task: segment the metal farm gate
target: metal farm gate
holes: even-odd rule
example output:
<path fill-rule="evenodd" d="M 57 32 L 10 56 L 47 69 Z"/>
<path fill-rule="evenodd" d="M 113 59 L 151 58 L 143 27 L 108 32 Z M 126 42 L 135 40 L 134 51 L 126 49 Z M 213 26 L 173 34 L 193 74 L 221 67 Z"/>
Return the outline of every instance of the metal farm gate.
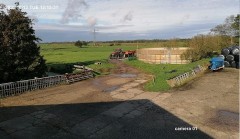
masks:
<path fill-rule="evenodd" d="M 57 76 L 52 76 L 48 77 L 40 78 L 33 79 L 20 81 L 7 83 L 0 84 L 0 98 L 11 96 L 23 93 L 24 92 L 31 91 L 39 89 L 41 89 L 56 85 L 60 84 L 64 82 L 65 82 L 65 76 L 63 75 L 59 75 Z"/>
<path fill-rule="evenodd" d="M 77 74 L 69 74 L 53 76 L 41 78 L 37 78 L 33 79 L 19 81 L 0 84 L 0 98 L 9 97 L 7 96 L 12 96 L 20 94 L 24 92 L 36 90 L 45 88 L 61 84 L 66 83 L 70 84 L 71 83 L 87 79 L 95 77 L 93 75 L 93 71 L 91 70 L 86 70 Z"/>

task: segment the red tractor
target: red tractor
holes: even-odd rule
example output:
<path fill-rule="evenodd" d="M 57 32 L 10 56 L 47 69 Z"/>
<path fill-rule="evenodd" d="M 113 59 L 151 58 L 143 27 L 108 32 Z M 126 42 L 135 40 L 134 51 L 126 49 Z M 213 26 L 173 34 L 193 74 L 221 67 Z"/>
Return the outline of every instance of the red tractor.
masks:
<path fill-rule="evenodd" d="M 125 58 L 130 57 L 134 57 L 136 52 L 135 50 L 129 50 L 125 52 L 124 56 Z"/>
<path fill-rule="evenodd" d="M 120 48 L 117 49 L 113 52 L 110 54 L 110 59 L 121 59 L 130 57 L 134 57 L 136 52 L 136 51 L 129 50 L 125 52 Z"/>
<path fill-rule="evenodd" d="M 116 48 L 118 49 L 114 49 L 116 50 L 110 54 L 110 59 L 120 59 L 124 58 L 124 53 L 126 52 L 122 52 L 124 51 L 120 48 Z"/>

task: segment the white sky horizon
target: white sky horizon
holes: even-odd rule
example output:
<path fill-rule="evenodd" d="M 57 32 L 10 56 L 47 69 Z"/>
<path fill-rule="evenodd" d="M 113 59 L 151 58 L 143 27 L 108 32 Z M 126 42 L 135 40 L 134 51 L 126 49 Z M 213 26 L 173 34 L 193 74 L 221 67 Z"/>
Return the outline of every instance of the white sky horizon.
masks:
<path fill-rule="evenodd" d="M 30 18 L 35 19 L 34 28 L 36 31 L 36 35 L 41 38 L 43 42 L 60 41 L 69 41 L 82 40 L 89 41 L 93 39 L 93 28 L 95 28 L 97 33 L 96 39 L 100 41 L 119 40 L 144 39 L 158 39 L 181 38 L 189 38 L 198 34 L 205 34 L 210 31 L 210 29 L 219 24 L 223 23 L 226 17 L 239 14 L 239 0 L 172 0 L 92 0 L 34 0 L 36 1 L 28 0 L 19 0 L 20 6 L 23 10 L 27 12 Z M 4 4 L 9 8 L 14 6 L 15 0 L 1 0 L 0 3 Z"/>

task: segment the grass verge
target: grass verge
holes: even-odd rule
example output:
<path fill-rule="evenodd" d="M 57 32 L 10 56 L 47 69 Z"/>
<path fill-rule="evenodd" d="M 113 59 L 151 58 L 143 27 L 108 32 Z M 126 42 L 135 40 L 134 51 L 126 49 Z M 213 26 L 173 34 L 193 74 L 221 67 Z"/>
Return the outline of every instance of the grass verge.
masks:
<path fill-rule="evenodd" d="M 130 65 L 137 68 L 142 71 L 153 75 L 154 76 L 154 80 L 151 79 L 147 84 L 145 84 L 144 88 L 146 91 L 157 92 L 162 91 L 166 91 L 170 89 L 171 87 L 168 85 L 166 80 L 174 77 L 178 75 L 182 74 L 191 70 L 198 65 L 205 65 L 209 63 L 209 59 L 202 59 L 202 60 L 195 62 L 187 64 L 151 64 L 145 63 L 141 61 L 137 60 L 130 61 L 126 61 L 126 64 Z"/>

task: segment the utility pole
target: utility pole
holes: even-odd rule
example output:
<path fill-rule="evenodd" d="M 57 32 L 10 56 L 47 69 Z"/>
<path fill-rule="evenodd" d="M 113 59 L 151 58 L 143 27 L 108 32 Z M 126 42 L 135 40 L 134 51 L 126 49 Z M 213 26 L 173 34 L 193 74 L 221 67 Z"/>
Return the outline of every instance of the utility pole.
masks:
<path fill-rule="evenodd" d="M 136 55 L 138 58 L 138 51 L 139 47 L 138 44 L 138 40 L 137 42 L 137 48 Z"/>
<path fill-rule="evenodd" d="M 96 32 L 95 27 L 93 31 L 94 35 L 93 33 L 94 36 L 93 45 L 96 46 Z"/>

